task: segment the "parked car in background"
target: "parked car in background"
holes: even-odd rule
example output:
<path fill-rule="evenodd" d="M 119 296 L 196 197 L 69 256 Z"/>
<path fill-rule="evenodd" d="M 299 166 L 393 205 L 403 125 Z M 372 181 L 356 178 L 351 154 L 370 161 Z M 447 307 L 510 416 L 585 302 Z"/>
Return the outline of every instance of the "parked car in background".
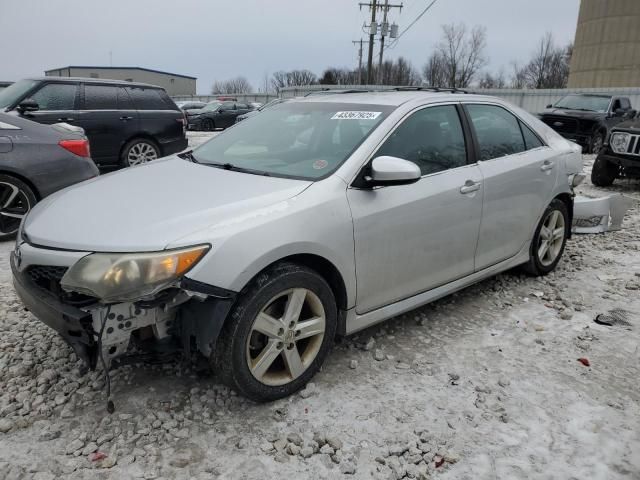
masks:
<path fill-rule="evenodd" d="M 247 104 L 239 103 L 232 101 L 212 101 L 200 110 L 191 110 L 187 112 L 188 128 L 194 130 L 212 131 L 216 129 L 223 129 L 231 126 L 236 122 L 236 117 L 252 110 Z"/>
<path fill-rule="evenodd" d="M 57 191 L 74 184 L 97 176 L 99 172 L 91 158 L 88 139 L 79 128 L 63 124 L 43 125 L 11 115 L 0 113 L 0 241 L 15 235 L 23 218 L 38 201 Z"/>
<path fill-rule="evenodd" d="M 592 170 L 591 178 L 594 185 L 603 187 L 610 186 L 617 178 L 640 178 L 640 119 L 636 116 L 613 127 L 603 149 L 599 153 L 595 160 Z"/>
<path fill-rule="evenodd" d="M 248 111 L 248 112 L 243 114 L 236 117 L 236 123 L 251 117 L 266 109 L 284 102 L 290 100 L 283 98 L 277 98 L 272 100 L 265 104 L 253 110 Z"/>
<path fill-rule="evenodd" d="M 634 116 L 636 112 L 632 108 L 629 98 L 602 94 L 571 94 L 565 96 L 552 105 L 547 105 L 546 109 L 539 115 L 540 119 L 564 137 L 581 145 L 586 152 L 593 153 L 598 153 L 602 147 L 610 129 L 630 116 Z"/>
<path fill-rule="evenodd" d="M 205 102 L 195 101 L 180 101 L 176 102 L 176 104 L 180 109 L 184 111 L 195 110 L 203 108 L 206 104 Z"/>
<path fill-rule="evenodd" d="M 151 85 L 121 81 L 98 79 L 59 77 L 41 77 L 21 80 L 0 92 L 0 111 L 9 112 L 40 123 L 49 124 L 64 122 L 83 128 L 90 142 L 94 160 L 98 166 L 129 166 L 143 163 L 184 150 L 187 146 L 185 116 L 162 88 Z"/>
<path fill-rule="evenodd" d="M 260 402 L 287 396 L 306 385 L 327 357 L 336 334 L 351 334 L 521 264 L 530 275 L 548 275 L 560 261 L 571 228 L 575 175 L 582 170 L 581 150 L 529 114 L 501 100 L 484 96 L 415 91 L 347 94 L 294 100 L 272 107 L 189 152 L 73 187 L 33 210 L 26 219 L 11 260 L 15 289 L 27 308 L 62 335 L 92 368 L 100 356 L 107 365 L 141 338 L 174 340 L 176 348 L 190 347 L 208 358 L 222 380 L 238 392 Z M 41 271 L 52 272 L 42 287 Z"/>

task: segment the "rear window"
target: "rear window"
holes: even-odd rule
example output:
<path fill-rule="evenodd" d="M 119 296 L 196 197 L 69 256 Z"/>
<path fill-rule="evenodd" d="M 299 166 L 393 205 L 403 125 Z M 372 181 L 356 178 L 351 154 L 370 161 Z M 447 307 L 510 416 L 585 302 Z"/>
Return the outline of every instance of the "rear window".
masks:
<path fill-rule="evenodd" d="M 163 90 L 151 88 L 131 87 L 127 87 L 127 90 L 132 99 L 137 110 L 157 110 L 178 109 L 173 104 L 173 103 Z M 165 99 L 162 94 L 166 97 Z"/>

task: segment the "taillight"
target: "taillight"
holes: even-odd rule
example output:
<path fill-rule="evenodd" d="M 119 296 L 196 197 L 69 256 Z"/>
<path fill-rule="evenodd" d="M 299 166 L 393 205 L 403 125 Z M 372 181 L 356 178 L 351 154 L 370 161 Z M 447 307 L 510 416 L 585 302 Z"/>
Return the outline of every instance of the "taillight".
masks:
<path fill-rule="evenodd" d="M 181 123 L 182 123 L 183 129 L 183 133 L 186 133 L 188 124 L 188 118 L 186 112 L 183 111 L 182 114 L 182 118 L 177 119 L 175 120 Z"/>
<path fill-rule="evenodd" d="M 76 155 L 82 157 L 90 157 L 90 150 L 89 141 L 85 139 L 81 140 L 63 140 L 58 143 L 63 148 Z"/>

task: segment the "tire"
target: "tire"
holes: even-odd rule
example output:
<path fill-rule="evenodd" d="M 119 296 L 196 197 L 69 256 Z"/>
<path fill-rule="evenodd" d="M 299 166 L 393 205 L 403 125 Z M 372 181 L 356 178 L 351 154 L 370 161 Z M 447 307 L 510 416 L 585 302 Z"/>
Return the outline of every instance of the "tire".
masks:
<path fill-rule="evenodd" d="M 212 366 L 224 383 L 246 397 L 257 402 L 266 402 L 288 396 L 303 388 L 320 368 L 333 344 L 337 326 L 337 306 L 332 290 L 322 276 L 309 268 L 291 263 L 281 263 L 259 274 L 240 294 L 221 332 L 211 360 Z M 302 300 L 301 310 L 295 320 L 304 318 L 292 328 L 293 323 L 287 323 L 286 317 L 288 312 L 294 312 L 296 308 L 288 309 L 293 299 Z M 298 329 L 306 329 L 307 338 L 302 338 L 294 333 Z M 325 325 L 320 325 L 323 313 Z M 264 331 L 272 332 L 269 336 Z M 323 328 L 323 333 L 317 333 Z"/>
<path fill-rule="evenodd" d="M 140 165 L 154 160 L 161 157 L 159 146 L 153 141 L 145 138 L 136 138 L 129 141 L 123 148 L 121 156 L 121 164 L 125 167 Z"/>
<path fill-rule="evenodd" d="M 598 154 L 602 148 L 603 147 L 605 134 L 601 132 L 598 132 L 591 137 L 590 147 L 589 149 L 591 154 Z"/>
<path fill-rule="evenodd" d="M 594 185 L 601 187 L 606 187 L 612 185 L 615 179 L 618 177 L 619 167 L 609 162 L 603 157 L 599 155 L 594 162 L 591 174 L 591 180 Z"/>
<path fill-rule="evenodd" d="M 523 266 L 524 271 L 530 275 L 535 276 L 543 276 L 554 270 L 562 256 L 571 227 L 568 209 L 565 203 L 555 198 L 547 208 L 542 216 L 541 220 L 535 231 L 531 244 L 530 251 L 530 258 L 527 264 Z M 560 223 L 554 223 L 555 227 L 551 229 L 551 240 L 544 238 L 547 236 L 544 232 L 543 227 L 548 231 L 553 221 L 552 216 Z M 557 237 L 553 237 L 553 232 L 561 229 Z M 542 249 L 544 241 L 547 241 L 547 250 Z"/>
<path fill-rule="evenodd" d="M 22 219 L 31 209 L 37 203 L 37 199 L 32 189 L 22 181 L 17 178 L 11 176 L 0 174 L 0 241 L 8 240 L 14 237 L 18 230 Z"/>
<path fill-rule="evenodd" d="M 213 120 L 206 118 L 202 121 L 201 126 L 203 131 L 214 131 L 215 129 L 215 125 Z"/>

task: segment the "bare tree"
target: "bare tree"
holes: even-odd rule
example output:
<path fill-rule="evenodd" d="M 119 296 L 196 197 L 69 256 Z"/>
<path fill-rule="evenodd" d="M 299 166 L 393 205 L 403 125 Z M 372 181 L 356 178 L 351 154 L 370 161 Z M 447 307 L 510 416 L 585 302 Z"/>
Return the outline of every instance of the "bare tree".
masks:
<path fill-rule="evenodd" d="M 432 69 L 441 64 L 444 73 L 445 86 L 457 88 L 468 87 L 474 80 L 479 72 L 488 63 L 484 53 L 486 46 L 486 28 L 481 26 L 474 26 L 470 31 L 465 24 L 442 25 L 443 37 L 436 49 L 436 56 L 432 55 L 425 68 L 426 77 L 434 77 L 433 80 L 443 80 L 437 70 Z"/>
<path fill-rule="evenodd" d="M 358 72 L 347 68 L 329 67 L 323 71 L 322 76 L 318 79 L 318 83 L 324 85 L 353 85 L 358 83 Z"/>
<path fill-rule="evenodd" d="M 252 86 L 245 77 L 240 76 L 235 78 L 227 80 L 221 81 L 215 81 L 213 85 L 211 90 L 212 94 L 237 94 L 250 93 L 252 90 Z"/>
<path fill-rule="evenodd" d="M 438 87 L 447 85 L 447 77 L 444 58 L 442 56 L 438 51 L 434 51 L 429 58 L 427 62 L 423 67 L 423 81 L 429 86 Z"/>
<path fill-rule="evenodd" d="M 543 36 L 535 50 L 530 61 L 523 68 L 516 72 L 520 79 L 524 79 L 524 83 L 526 87 L 535 89 L 552 88 L 562 88 L 566 87 L 568 79 L 570 62 L 573 49 L 573 45 L 569 45 L 565 47 L 560 47 L 556 46 L 552 35 L 549 31 Z"/>
<path fill-rule="evenodd" d="M 382 68 L 376 65 L 373 66 L 373 77 L 378 79 L 379 84 L 384 85 L 413 86 L 421 84 L 421 78 L 420 74 L 407 59 L 403 57 L 399 57 L 395 60 L 387 60 L 383 61 Z"/>
<path fill-rule="evenodd" d="M 513 61 L 511 64 L 512 71 L 512 75 L 510 81 L 510 87 L 517 89 L 522 89 L 527 86 L 526 77 L 524 69 L 519 66 L 517 62 Z"/>
<path fill-rule="evenodd" d="M 271 83 L 276 92 L 285 87 L 300 86 L 311 85 L 317 82 L 317 76 L 312 72 L 308 70 L 293 70 L 288 72 L 282 71 L 275 72 L 272 77 Z"/>
<path fill-rule="evenodd" d="M 497 74 L 493 74 L 489 72 L 485 72 L 480 79 L 478 83 L 479 88 L 490 89 L 499 89 L 506 88 L 507 83 L 504 72 L 501 68 Z"/>

